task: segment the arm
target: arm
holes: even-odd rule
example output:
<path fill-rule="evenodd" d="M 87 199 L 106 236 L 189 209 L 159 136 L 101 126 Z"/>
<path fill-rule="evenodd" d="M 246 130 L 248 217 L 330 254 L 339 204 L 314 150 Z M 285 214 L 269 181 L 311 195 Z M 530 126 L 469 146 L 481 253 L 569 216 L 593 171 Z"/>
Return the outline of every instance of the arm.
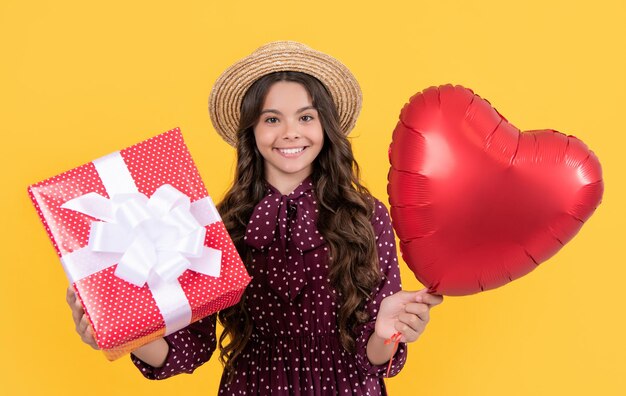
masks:
<path fill-rule="evenodd" d="M 356 343 L 356 356 L 359 369 L 370 376 L 385 377 L 387 370 L 387 364 L 393 351 L 393 344 L 384 345 L 385 338 L 375 332 L 376 321 L 382 303 L 385 298 L 394 294 L 401 290 L 400 274 L 396 251 L 395 238 L 387 210 L 383 204 L 376 200 L 374 214 L 372 218 L 372 224 L 376 238 L 376 245 L 382 279 L 380 283 L 372 293 L 372 297 L 365 306 L 370 317 L 369 321 L 358 326 L 355 330 L 357 336 Z M 407 351 L 405 344 L 400 343 L 394 356 L 390 376 L 396 375 L 402 368 L 406 359 Z"/>
<path fill-rule="evenodd" d="M 366 347 L 367 357 L 371 364 L 376 366 L 381 365 L 387 363 L 392 356 L 393 351 L 394 347 L 394 343 L 389 343 L 385 344 L 386 339 L 382 338 L 373 332 L 369 339 Z"/>
<path fill-rule="evenodd" d="M 201 365 L 209 360 L 216 347 L 215 326 L 217 314 L 213 314 L 165 337 L 139 348 L 131 353 L 131 360 L 147 379 L 164 379 L 182 373 L 191 373 Z"/>
<path fill-rule="evenodd" d="M 378 205 L 373 226 L 377 232 L 377 244 L 381 269 L 387 279 L 383 288 L 387 287 L 388 292 L 383 294 L 375 320 L 374 330 L 369 337 L 366 348 L 367 356 L 370 363 L 375 366 L 387 363 L 392 356 L 394 346 L 393 342 L 385 345 L 385 341 L 389 339 L 396 333 L 400 333 L 400 343 L 415 342 L 425 329 L 430 317 L 430 308 L 442 302 L 442 296 L 428 294 L 426 289 L 415 292 L 401 291 L 399 271 L 395 249 L 395 239 L 387 211 L 380 203 Z M 383 230 L 377 230 L 378 226 Z"/>
<path fill-rule="evenodd" d="M 209 360 L 216 347 L 215 326 L 217 315 L 213 314 L 163 338 L 158 339 L 137 349 L 130 354 L 133 362 L 140 370 L 145 377 L 151 379 L 163 379 L 183 372 L 190 373 L 203 363 Z M 80 303 L 77 299 L 73 289 L 70 285 L 67 291 L 66 300 L 72 311 L 72 315 L 76 326 L 76 330 L 81 337 L 82 341 L 94 348 L 98 349 L 91 327 Z"/>
<path fill-rule="evenodd" d="M 156 340 L 143 346 L 138 348 L 132 352 L 134 356 L 143 362 L 155 368 L 159 368 L 163 366 L 169 353 L 169 345 L 164 338 L 160 338 Z"/>

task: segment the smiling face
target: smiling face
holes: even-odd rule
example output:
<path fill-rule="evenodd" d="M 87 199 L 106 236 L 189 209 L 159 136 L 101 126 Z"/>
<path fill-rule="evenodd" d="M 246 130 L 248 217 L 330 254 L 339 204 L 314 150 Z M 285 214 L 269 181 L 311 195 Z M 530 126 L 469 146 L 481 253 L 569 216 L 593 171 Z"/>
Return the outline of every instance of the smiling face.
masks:
<path fill-rule="evenodd" d="M 271 86 L 265 98 L 259 118 L 253 129 L 257 148 L 264 159 L 265 179 L 284 194 L 288 194 L 303 180 L 312 173 L 314 160 L 321 151 L 324 141 L 324 134 L 318 112 L 313 105 L 311 97 L 303 85 L 295 82 L 285 81 L 278 81 Z"/>

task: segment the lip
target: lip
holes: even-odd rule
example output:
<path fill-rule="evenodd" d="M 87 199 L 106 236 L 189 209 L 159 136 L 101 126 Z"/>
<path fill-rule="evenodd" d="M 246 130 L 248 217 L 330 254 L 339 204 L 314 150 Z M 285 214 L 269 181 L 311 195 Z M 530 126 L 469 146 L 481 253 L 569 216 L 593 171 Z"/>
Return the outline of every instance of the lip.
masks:
<path fill-rule="evenodd" d="M 288 158 L 293 158 L 298 157 L 304 153 L 308 147 L 309 146 L 298 146 L 296 147 L 275 147 L 274 149 L 277 153 L 283 157 Z M 286 153 L 281 150 L 287 150 L 289 149 L 302 149 L 301 151 L 294 153 Z"/>

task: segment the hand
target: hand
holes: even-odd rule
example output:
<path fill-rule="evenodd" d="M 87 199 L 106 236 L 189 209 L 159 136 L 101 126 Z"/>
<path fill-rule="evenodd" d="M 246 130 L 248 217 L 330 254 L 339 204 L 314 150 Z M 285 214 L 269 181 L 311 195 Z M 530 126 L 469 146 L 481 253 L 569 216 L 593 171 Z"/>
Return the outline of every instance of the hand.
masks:
<path fill-rule="evenodd" d="M 384 339 L 390 339 L 394 333 L 401 332 L 400 342 L 415 342 L 423 332 L 430 318 L 430 309 L 444 301 L 442 296 L 427 293 L 427 288 L 416 292 L 401 291 L 394 294 L 383 299 L 380 306 L 375 325 L 375 334 Z"/>
<path fill-rule="evenodd" d="M 67 290 L 66 300 L 72 311 L 72 316 L 76 326 L 76 330 L 81 337 L 82 341 L 89 345 L 95 349 L 99 349 L 95 340 L 93 330 L 85 314 L 82 306 L 80 302 L 77 298 L 74 290 L 72 286 L 69 286 Z"/>

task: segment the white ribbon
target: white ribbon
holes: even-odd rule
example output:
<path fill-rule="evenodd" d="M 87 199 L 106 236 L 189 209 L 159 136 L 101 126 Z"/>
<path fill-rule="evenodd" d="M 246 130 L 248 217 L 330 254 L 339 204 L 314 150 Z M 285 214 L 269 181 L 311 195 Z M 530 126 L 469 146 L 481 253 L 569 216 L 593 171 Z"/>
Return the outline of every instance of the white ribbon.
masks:
<path fill-rule="evenodd" d="M 188 325 L 191 320 L 191 307 L 177 279 L 188 269 L 215 277 L 220 275 L 221 251 L 204 246 L 207 225 L 222 220 L 209 196 L 192 203 L 189 198 L 171 185 L 165 184 L 158 188 L 150 198 L 138 192 L 131 176 L 120 154 L 114 153 L 93 162 L 111 198 L 107 198 L 95 193 L 87 193 L 64 203 L 61 207 L 79 212 L 98 219 L 91 224 L 88 246 L 63 256 L 62 261 L 67 274 L 72 283 L 117 263 L 115 275 L 139 287 L 143 287 L 147 283 L 166 324 L 166 334 L 170 334 Z"/>

